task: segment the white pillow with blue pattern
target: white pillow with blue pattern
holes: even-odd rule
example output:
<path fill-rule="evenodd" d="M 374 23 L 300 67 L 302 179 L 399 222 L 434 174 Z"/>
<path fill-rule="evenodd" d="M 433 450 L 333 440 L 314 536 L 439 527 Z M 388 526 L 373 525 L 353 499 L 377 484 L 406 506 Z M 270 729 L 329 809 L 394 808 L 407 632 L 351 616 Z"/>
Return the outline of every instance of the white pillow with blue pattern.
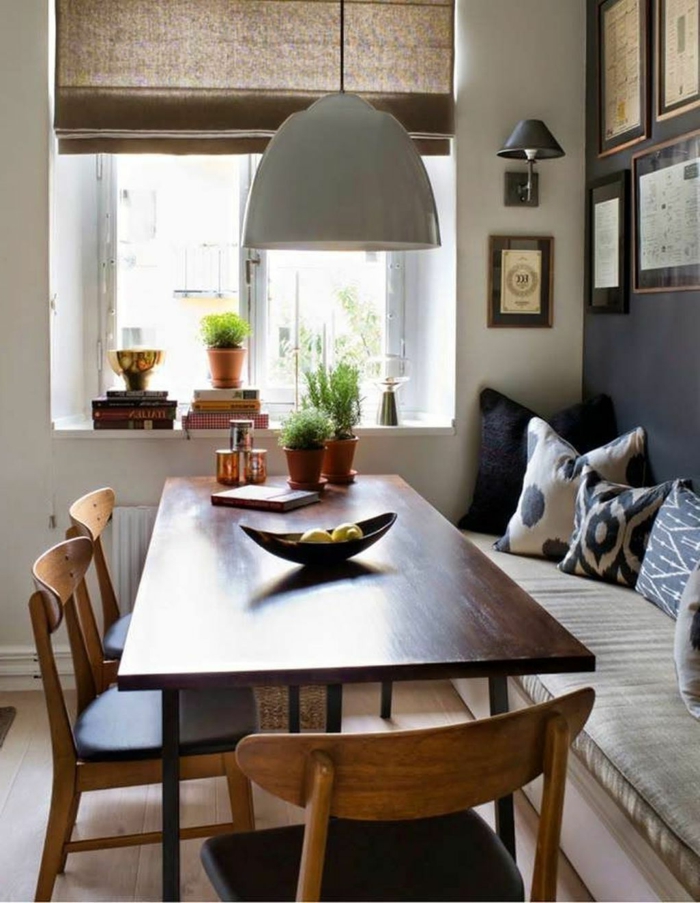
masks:
<path fill-rule="evenodd" d="M 700 498 L 687 486 L 679 484 L 675 487 L 660 509 L 654 524 L 635 589 L 671 617 L 676 618 L 684 589 L 690 575 L 700 563 Z"/>
<path fill-rule="evenodd" d="M 680 481 L 670 481 L 653 487 L 635 488 L 607 481 L 594 469 L 585 466 L 576 500 L 575 525 L 567 555 L 558 566 L 564 572 L 634 587 L 636 583 L 651 531 L 658 512 L 667 497 Z"/>
<path fill-rule="evenodd" d="M 608 480 L 639 486 L 644 482 L 646 459 L 646 437 L 643 428 L 639 427 L 582 456 L 543 419 L 535 417 L 529 421 L 527 439 L 528 461 L 518 508 L 510 520 L 505 534 L 493 547 L 500 551 L 520 555 L 549 558 L 558 561 L 567 553 L 573 528 L 576 497 L 584 467 L 590 464 Z"/>
<path fill-rule="evenodd" d="M 690 575 L 683 591 L 678 611 L 675 633 L 674 657 L 680 692 L 682 698 L 691 715 L 700 721 L 700 571 L 694 570 Z"/>

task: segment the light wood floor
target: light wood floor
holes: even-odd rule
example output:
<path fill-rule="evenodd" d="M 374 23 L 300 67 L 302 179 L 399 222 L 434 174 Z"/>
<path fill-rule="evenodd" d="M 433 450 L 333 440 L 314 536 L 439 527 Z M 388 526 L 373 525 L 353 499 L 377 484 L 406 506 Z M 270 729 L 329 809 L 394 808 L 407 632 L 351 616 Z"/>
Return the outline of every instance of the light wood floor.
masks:
<path fill-rule="evenodd" d="M 0 752 L 0 901 L 32 900 L 46 822 L 51 780 L 50 741 L 42 692 L 0 692 L 0 705 L 14 705 L 18 713 Z M 147 901 L 160 899 L 161 875 L 160 846 L 71 854 L 65 872 L 57 881 L 53 899 L 59 901 Z M 392 720 L 384 723 L 379 717 L 379 688 L 375 685 L 353 686 L 345 689 L 343 731 L 363 731 L 412 728 L 458 722 L 469 714 L 449 682 L 396 683 Z M 157 830 L 160 824 L 160 787 L 151 787 L 84 793 L 74 837 L 87 837 L 95 834 Z M 183 825 L 226 820 L 230 817 L 223 779 L 183 783 Z M 190 840 L 182 844 L 182 900 L 217 900 L 199 862 L 200 840 Z M 525 798 L 519 794 L 516 800 L 517 859 L 529 888 L 537 817 Z M 255 788 L 255 807 L 258 828 L 301 821 L 300 811 Z M 558 900 L 585 901 L 592 899 L 563 855 L 559 872 Z M 491 806 L 482 807 L 484 816 L 491 819 Z"/>

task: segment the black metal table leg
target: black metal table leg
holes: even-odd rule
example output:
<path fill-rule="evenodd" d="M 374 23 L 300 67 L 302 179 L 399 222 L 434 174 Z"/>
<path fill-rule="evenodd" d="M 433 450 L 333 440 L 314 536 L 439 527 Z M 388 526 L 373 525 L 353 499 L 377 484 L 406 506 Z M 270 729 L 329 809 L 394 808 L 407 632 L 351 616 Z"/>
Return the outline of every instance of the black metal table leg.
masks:
<path fill-rule="evenodd" d="M 512 794 L 495 801 L 495 819 L 497 832 L 504 845 L 515 859 L 516 855 L 513 801 Z M 489 694 L 490 712 L 492 716 L 508 712 L 507 676 L 491 676 L 489 680 Z"/>
<path fill-rule="evenodd" d="M 288 726 L 289 732 L 300 732 L 300 686 L 288 686 Z"/>
<path fill-rule="evenodd" d="M 163 751 L 162 796 L 162 839 L 163 901 L 180 901 L 180 851 L 179 846 L 180 832 L 179 792 L 179 690 L 162 690 L 162 729 Z"/>
<path fill-rule="evenodd" d="M 326 720 L 326 732 L 338 733 L 341 731 L 342 713 L 342 684 L 327 685 Z"/>
<path fill-rule="evenodd" d="M 380 715 L 382 719 L 387 719 L 391 718 L 392 704 L 393 683 L 390 681 L 386 681 L 381 683 L 381 702 Z"/>

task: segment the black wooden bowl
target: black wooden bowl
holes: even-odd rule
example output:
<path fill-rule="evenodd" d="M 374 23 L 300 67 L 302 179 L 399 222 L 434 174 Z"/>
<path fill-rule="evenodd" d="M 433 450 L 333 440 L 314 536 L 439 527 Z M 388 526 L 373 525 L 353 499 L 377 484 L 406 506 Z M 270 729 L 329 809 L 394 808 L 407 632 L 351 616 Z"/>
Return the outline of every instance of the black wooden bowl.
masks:
<path fill-rule="evenodd" d="M 361 539 L 327 543 L 298 542 L 303 533 L 276 533 L 258 530 L 241 524 L 241 528 L 251 539 L 268 552 L 284 559 L 304 565 L 326 565 L 335 564 L 346 560 L 365 550 L 376 542 L 391 528 L 397 517 L 396 513 L 385 513 L 363 521 L 356 522 L 363 532 Z"/>

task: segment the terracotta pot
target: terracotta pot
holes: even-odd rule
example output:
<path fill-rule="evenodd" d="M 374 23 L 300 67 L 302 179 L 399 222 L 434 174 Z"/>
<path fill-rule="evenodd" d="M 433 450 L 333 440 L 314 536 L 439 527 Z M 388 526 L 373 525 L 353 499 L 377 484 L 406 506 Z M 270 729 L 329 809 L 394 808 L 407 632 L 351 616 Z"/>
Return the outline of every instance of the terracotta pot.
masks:
<path fill-rule="evenodd" d="M 338 440 L 329 440 L 326 445 L 322 469 L 322 474 L 330 483 L 339 482 L 347 482 L 352 472 L 352 465 L 358 440 L 356 436 L 350 439 Z"/>
<path fill-rule="evenodd" d="M 207 348 L 212 386 L 216 388 L 227 388 L 238 387 L 243 383 L 241 377 L 247 349 L 240 347 L 234 348 Z"/>
<path fill-rule="evenodd" d="M 284 447 L 287 460 L 287 465 L 291 483 L 313 486 L 319 484 L 325 449 L 291 449 Z"/>

